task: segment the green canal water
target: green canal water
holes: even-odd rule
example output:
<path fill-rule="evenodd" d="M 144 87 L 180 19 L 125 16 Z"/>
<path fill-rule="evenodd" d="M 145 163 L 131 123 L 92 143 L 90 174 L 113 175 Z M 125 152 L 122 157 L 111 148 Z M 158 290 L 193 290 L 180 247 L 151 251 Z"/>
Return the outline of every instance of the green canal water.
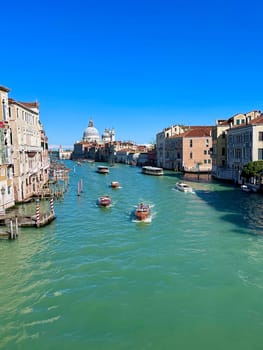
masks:
<path fill-rule="evenodd" d="M 74 167 L 74 162 L 67 161 L 67 166 L 72 168 L 69 188 L 63 200 L 55 202 L 56 220 L 46 227 L 39 229 L 21 229 L 19 238 L 14 241 L 0 241 L 0 349 L 27 350 L 61 349 L 121 350 L 198 349 L 207 350 L 216 349 L 247 350 L 262 349 L 263 333 L 263 233 L 262 195 L 242 193 L 238 188 L 210 181 L 199 182 L 194 178 L 189 182 L 195 190 L 193 194 L 179 192 L 173 188 L 180 176 L 168 171 L 161 177 L 142 175 L 139 168 L 122 165 L 111 167 L 109 175 L 101 175 L 96 172 L 97 163 Z M 152 204 L 152 222 L 146 224 L 133 222 L 131 214 L 139 200 Z M 97 197 L 109 193 L 113 201 L 112 208 L 102 209 L 96 205 Z M 122 188 L 115 190 L 108 186 L 112 180 L 119 181 Z M 84 192 L 77 196 L 77 184 L 82 179 Z"/>

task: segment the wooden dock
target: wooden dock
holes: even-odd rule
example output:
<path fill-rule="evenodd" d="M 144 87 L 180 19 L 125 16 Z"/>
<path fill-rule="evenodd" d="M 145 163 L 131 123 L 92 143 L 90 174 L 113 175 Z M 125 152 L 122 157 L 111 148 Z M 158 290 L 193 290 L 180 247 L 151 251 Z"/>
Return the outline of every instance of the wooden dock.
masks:
<path fill-rule="evenodd" d="M 1 216 L 0 220 L 1 222 L 2 228 L 0 231 L 0 239 L 14 239 L 18 238 L 19 234 L 19 227 L 30 227 L 39 228 L 47 225 L 53 221 L 54 219 L 55 221 L 56 216 L 54 211 L 50 211 L 40 215 L 38 221 L 36 215 L 30 216 L 14 216 L 16 217 L 9 215 Z"/>
<path fill-rule="evenodd" d="M 0 228 L 0 238 L 14 239 L 18 237 L 18 227 L 26 227 L 39 228 L 47 225 L 57 218 L 56 217 L 54 207 L 54 199 L 59 199 L 63 198 L 64 194 L 67 190 L 69 185 L 69 175 L 70 169 L 66 168 L 64 164 L 52 163 L 52 175 L 50 179 L 46 185 L 42 189 L 35 193 L 29 198 L 24 201 L 24 203 L 29 202 L 35 201 L 36 205 L 36 215 L 21 215 L 16 212 L 16 213 L 11 210 L 8 212 L 3 211 L 3 213 L 0 212 L 0 227 L 2 224 L 2 231 Z M 40 204 L 41 199 L 49 199 L 50 203 L 50 207 L 48 211 L 42 212 Z"/>
<path fill-rule="evenodd" d="M 32 216 L 18 217 L 18 226 L 21 227 L 42 227 L 47 225 L 54 220 L 55 220 L 56 216 L 54 212 L 49 212 L 42 214 L 39 219 L 40 220 L 37 220 L 36 215 Z"/>

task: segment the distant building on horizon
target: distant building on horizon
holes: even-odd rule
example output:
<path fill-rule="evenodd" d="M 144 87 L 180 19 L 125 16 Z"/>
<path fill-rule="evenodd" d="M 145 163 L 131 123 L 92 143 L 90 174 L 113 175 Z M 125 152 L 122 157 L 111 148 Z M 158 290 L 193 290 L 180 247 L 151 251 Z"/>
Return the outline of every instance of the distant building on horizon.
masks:
<path fill-rule="evenodd" d="M 67 150 L 69 149 L 65 150 L 63 149 L 62 145 L 60 145 L 58 151 L 58 158 L 62 160 L 69 159 L 73 158 L 72 157 L 72 150 Z"/>
<path fill-rule="evenodd" d="M 115 142 L 115 130 L 106 128 L 103 133 L 101 139 L 99 132 L 95 126 L 93 120 L 89 120 L 88 127 L 84 130 L 82 140 L 78 141 L 74 144 L 74 148 L 72 154 L 72 159 L 92 159 L 96 160 L 103 161 L 112 153 L 112 148 L 108 145 Z"/>
<path fill-rule="evenodd" d="M 88 127 L 84 130 L 82 140 L 83 142 L 94 143 L 101 143 L 114 142 L 115 140 L 115 130 L 106 128 L 105 129 L 103 133 L 101 138 L 100 139 L 99 131 L 95 128 L 93 120 L 89 120 Z"/>
<path fill-rule="evenodd" d="M 137 160 L 141 159 L 140 163 L 148 163 L 152 164 L 156 158 L 153 151 L 153 145 L 142 145 L 140 146 L 133 142 L 129 141 L 115 141 L 115 130 L 106 128 L 105 129 L 100 140 L 98 129 L 97 131 L 92 120 L 90 120 L 88 126 L 84 131 L 82 139 L 74 144 L 74 149 L 72 153 L 72 160 L 83 159 L 87 159 L 104 162 L 108 162 L 111 164 L 116 163 L 135 164 L 139 163 Z M 144 153 L 148 154 L 148 150 L 152 152 L 149 160 L 145 155 L 143 159 L 140 154 Z"/>

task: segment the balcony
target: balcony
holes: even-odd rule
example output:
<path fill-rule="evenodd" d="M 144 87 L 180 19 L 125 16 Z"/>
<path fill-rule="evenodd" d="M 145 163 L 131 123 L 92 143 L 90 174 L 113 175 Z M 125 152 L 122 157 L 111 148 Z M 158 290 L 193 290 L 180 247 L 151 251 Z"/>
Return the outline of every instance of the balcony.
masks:
<path fill-rule="evenodd" d="M 38 152 L 42 152 L 42 148 L 39 146 L 33 146 L 23 145 L 19 145 L 19 152 L 30 152 L 28 153 L 32 152 L 36 153 Z"/>

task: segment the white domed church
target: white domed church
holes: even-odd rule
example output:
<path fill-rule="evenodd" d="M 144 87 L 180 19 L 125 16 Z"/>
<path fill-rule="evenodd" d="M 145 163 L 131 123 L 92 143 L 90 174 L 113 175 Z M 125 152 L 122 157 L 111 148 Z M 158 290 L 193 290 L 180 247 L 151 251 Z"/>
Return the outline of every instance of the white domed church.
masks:
<path fill-rule="evenodd" d="M 88 126 L 84 131 L 82 141 L 86 142 L 90 142 L 92 143 L 97 142 L 95 143 L 100 143 L 100 138 L 98 130 L 94 127 L 94 124 L 92 120 L 90 120 Z M 102 135 L 102 141 L 103 143 L 110 142 L 114 142 L 115 140 L 115 131 L 114 129 L 110 129 L 112 130 L 106 128 L 104 131 L 104 133 Z"/>
<path fill-rule="evenodd" d="M 77 159 L 86 158 L 90 159 L 103 160 L 108 159 L 110 151 L 109 150 L 113 147 L 112 142 L 115 142 L 115 130 L 106 128 L 101 138 L 98 130 L 96 129 L 92 120 L 89 120 L 88 127 L 84 130 L 82 140 L 75 143 L 74 148 L 72 155 L 72 159 Z"/>
<path fill-rule="evenodd" d="M 100 138 L 98 130 L 94 127 L 94 124 L 92 120 L 90 120 L 88 126 L 85 130 L 83 134 L 83 136 L 82 140 L 85 142 L 95 142 L 99 143 L 100 142 Z"/>

